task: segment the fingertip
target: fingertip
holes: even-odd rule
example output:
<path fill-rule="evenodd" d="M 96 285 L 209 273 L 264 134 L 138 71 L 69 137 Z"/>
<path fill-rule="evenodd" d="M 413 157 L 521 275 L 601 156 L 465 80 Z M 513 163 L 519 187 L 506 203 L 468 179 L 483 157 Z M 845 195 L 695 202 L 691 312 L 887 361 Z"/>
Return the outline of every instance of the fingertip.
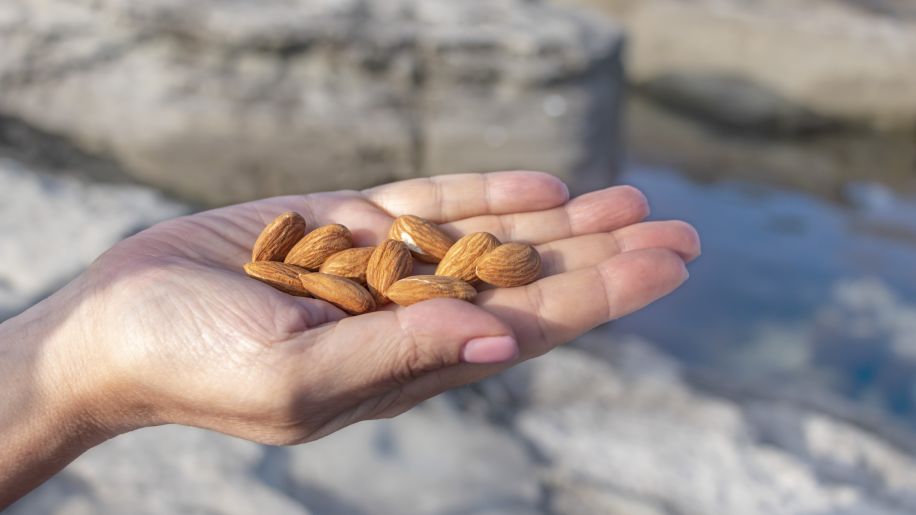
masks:
<path fill-rule="evenodd" d="M 694 261 L 701 253 L 699 236 L 695 228 L 687 222 L 676 220 L 667 220 L 665 221 L 653 221 L 634 224 L 620 229 L 613 233 L 621 253 L 648 248 L 665 248 L 675 251 L 686 262 Z"/>
<path fill-rule="evenodd" d="M 505 172 L 492 172 L 486 175 L 489 182 L 489 188 L 490 200 L 494 206 L 503 205 L 514 206 L 523 200 L 525 205 L 517 207 L 523 207 L 525 211 L 533 211 L 554 208 L 562 205 L 570 199 L 569 187 L 559 178 L 549 173 L 536 171 L 507 171 Z M 501 214 L 503 210 L 495 209 L 493 214 Z M 509 212 L 519 212 L 518 208 L 512 208 Z"/>
<path fill-rule="evenodd" d="M 631 185 L 621 185 L 615 187 L 621 196 L 629 205 L 630 210 L 641 220 L 647 218 L 651 213 L 651 207 L 648 199 L 644 192 L 637 188 Z"/>
<path fill-rule="evenodd" d="M 634 187 L 625 185 L 612 187 L 583 194 L 571 200 L 566 207 L 572 234 L 575 235 L 616 230 L 641 221 L 650 214 L 649 200 L 641 191 Z"/>

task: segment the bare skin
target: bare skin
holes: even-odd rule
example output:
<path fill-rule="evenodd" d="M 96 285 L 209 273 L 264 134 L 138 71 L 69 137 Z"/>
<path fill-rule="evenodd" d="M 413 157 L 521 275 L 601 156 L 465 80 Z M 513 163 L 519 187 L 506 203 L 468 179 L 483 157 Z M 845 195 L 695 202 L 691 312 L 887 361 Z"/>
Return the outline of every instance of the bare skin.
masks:
<path fill-rule="evenodd" d="M 500 172 L 403 181 L 371 189 L 273 198 L 210 211 L 161 223 L 114 246 L 70 284 L 21 315 L 0 324 L 0 489 L 0 508 L 9 505 L 91 447 L 124 432 L 147 426 L 184 423 L 264 443 L 286 445 L 312 441 L 358 421 L 396 416 L 437 393 L 491 376 L 518 362 L 538 356 L 596 326 L 635 311 L 676 289 L 687 277 L 685 264 L 701 253 L 697 233 L 685 222 L 642 222 L 649 210 L 644 196 L 631 187 L 614 187 L 569 200 L 566 187 L 554 177 L 534 172 Z M 300 212 L 312 226 L 339 222 L 351 228 L 357 245 L 372 245 L 383 239 L 395 215 L 411 213 L 434 220 L 455 235 L 487 230 L 503 240 L 535 243 L 544 258 L 544 277 L 526 287 L 484 290 L 474 304 L 441 299 L 350 317 L 321 300 L 292 297 L 245 276 L 241 269 L 260 230 L 276 215 L 289 210 Z"/>

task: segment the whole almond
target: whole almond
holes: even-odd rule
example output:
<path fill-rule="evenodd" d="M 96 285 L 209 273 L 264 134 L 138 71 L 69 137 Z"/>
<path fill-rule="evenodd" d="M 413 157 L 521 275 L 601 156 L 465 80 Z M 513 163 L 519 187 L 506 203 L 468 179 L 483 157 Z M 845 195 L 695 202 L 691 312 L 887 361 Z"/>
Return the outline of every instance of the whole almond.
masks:
<path fill-rule="evenodd" d="M 500 245 L 499 239 L 487 232 L 479 232 L 466 235 L 455 242 L 440 262 L 434 275 L 454 277 L 470 283 L 477 281 L 476 266 L 481 257 Z"/>
<path fill-rule="evenodd" d="M 285 258 L 284 262 L 297 265 L 312 271 L 318 270 L 324 261 L 330 256 L 338 252 L 352 247 L 352 237 L 350 231 L 345 226 L 338 224 L 332 224 L 319 227 L 307 234 L 294 245 Z"/>
<path fill-rule="evenodd" d="M 529 284 L 538 278 L 541 268 L 541 259 L 536 249 L 529 245 L 520 243 L 506 243 L 497 247 L 482 257 L 476 267 L 476 274 L 478 278 L 489 284 L 500 287 L 514 287 Z"/>
<path fill-rule="evenodd" d="M 427 263 L 438 263 L 446 254 L 455 241 L 435 224 L 422 218 L 412 215 L 403 215 L 395 219 L 389 233 L 388 238 L 404 242 L 416 258 Z"/>
<path fill-rule="evenodd" d="M 434 298 L 451 298 L 469 301 L 473 300 L 477 293 L 474 287 L 462 280 L 447 276 L 429 275 L 419 275 L 405 278 L 396 282 L 389 287 L 387 293 L 388 297 L 398 305 L 405 306 Z"/>
<path fill-rule="evenodd" d="M 305 234 L 307 227 L 306 221 L 297 213 L 291 211 L 281 214 L 263 229 L 253 246 L 251 261 L 283 261 L 290 250 Z"/>
<path fill-rule="evenodd" d="M 369 259 L 376 247 L 357 247 L 340 251 L 328 257 L 319 268 L 319 272 L 347 278 L 362 284 L 366 284 L 366 275 Z"/>
<path fill-rule="evenodd" d="M 313 296 L 330 303 L 350 314 L 356 315 L 366 313 L 375 309 L 375 304 L 371 294 L 363 287 L 354 281 L 333 275 L 318 272 L 299 275 L 302 286 Z"/>
<path fill-rule="evenodd" d="M 309 273 L 304 268 L 279 262 L 271 261 L 258 261 L 245 264 L 244 269 L 247 275 L 292 295 L 305 297 L 309 295 L 308 291 L 303 287 L 299 278 L 300 274 Z"/>
<path fill-rule="evenodd" d="M 385 293 L 392 284 L 411 274 L 413 267 L 413 259 L 406 244 L 397 240 L 390 239 L 383 242 L 376 247 L 369 261 L 366 278 L 370 292 L 379 306 L 386 304 L 388 300 Z"/>

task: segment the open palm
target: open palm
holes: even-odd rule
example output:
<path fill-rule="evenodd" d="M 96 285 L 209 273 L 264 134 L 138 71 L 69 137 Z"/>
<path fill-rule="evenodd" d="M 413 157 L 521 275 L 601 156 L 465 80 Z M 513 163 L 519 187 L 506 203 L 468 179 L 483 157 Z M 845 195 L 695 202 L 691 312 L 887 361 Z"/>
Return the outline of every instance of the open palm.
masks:
<path fill-rule="evenodd" d="M 222 208 L 162 223 L 117 245 L 96 262 L 84 276 L 92 292 L 95 342 L 85 350 L 109 370 L 111 388 L 132 425 L 179 423 L 204 427 L 266 443 L 290 444 L 315 439 L 360 420 L 397 415 L 436 393 L 489 376 L 520 360 L 536 357 L 600 324 L 640 308 L 675 289 L 686 278 L 685 263 L 700 253 L 696 232 L 683 222 L 640 222 L 649 212 L 644 196 L 631 187 L 614 187 L 569 200 L 565 185 L 549 175 L 531 172 L 501 172 L 410 180 L 366 190 L 279 197 Z M 352 230 L 355 245 L 373 245 L 384 239 L 394 217 L 412 213 L 438 222 L 454 236 L 488 230 L 503 241 L 524 241 L 536 245 L 543 258 L 543 278 L 526 287 L 484 290 L 473 304 L 444 298 L 352 317 L 323 301 L 290 296 L 245 276 L 241 269 L 258 234 L 265 224 L 284 211 L 299 211 L 312 227 L 339 222 Z"/>

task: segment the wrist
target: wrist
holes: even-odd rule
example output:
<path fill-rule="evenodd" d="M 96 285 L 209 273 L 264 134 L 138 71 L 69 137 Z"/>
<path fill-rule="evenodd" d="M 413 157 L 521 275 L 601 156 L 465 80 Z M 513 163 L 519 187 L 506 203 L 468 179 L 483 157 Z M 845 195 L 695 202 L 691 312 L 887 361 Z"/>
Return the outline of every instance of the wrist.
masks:
<path fill-rule="evenodd" d="M 28 428 L 33 435 L 42 435 L 45 440 L 58 447 L 72 449 L 77 454 L 127 429 L 116 415 L 119 411 L 114 403 L 110 402 L 110 390 L 105 368 L 93 355 L 91 326 L 84 299 L 80 299 L 78 280 L 19 315 L 0 324 L 0 381 L 6 402 L 0 406 L 4 411 L 3 416 L 9 422 Z"/>

